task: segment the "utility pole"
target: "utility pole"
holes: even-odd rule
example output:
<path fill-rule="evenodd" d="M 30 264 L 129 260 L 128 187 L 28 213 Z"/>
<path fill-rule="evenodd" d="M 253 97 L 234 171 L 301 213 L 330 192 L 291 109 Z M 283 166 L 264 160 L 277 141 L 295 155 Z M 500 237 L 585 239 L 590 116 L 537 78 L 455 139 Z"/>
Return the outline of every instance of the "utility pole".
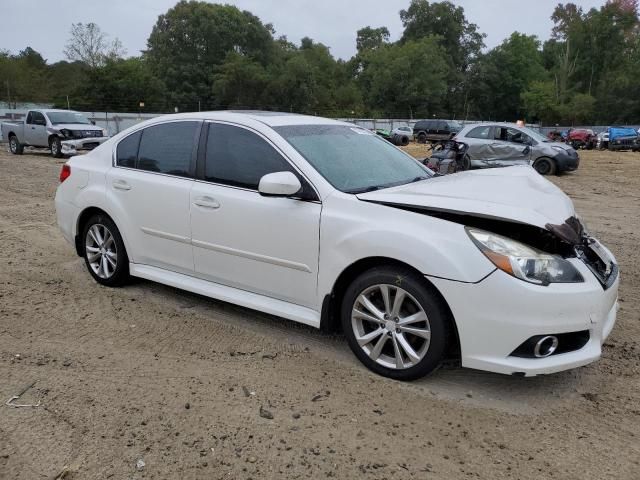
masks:
<path fill-rule="evenodd" d="M 202 101 L 198 100 L 198 112 L 202 111 L 201 110 L 201 102 Z"/>
<path fill-rule="evenodd" d="M 9 80 L 4 81 L 6 82 L 7 89 L 8 105 L 9 109 L 11 109 L 11 102 L 10 89 L 10 85 Z"/>
<path fill-rule="evenodd" d="M 70 110 L 70 106 L 69 97 L 70 96 L 66 95 L 67 105 L 67 109 Z"/>

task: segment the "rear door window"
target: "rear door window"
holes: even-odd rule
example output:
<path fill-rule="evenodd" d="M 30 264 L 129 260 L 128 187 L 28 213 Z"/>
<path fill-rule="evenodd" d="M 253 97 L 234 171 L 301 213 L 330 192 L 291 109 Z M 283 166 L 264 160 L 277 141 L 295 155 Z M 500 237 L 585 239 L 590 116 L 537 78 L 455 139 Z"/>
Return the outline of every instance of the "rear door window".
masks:
<path fill-rule="evenodd" d="M 201 122 L 193 121 L 184 121 L 180 122 L 174 122 L 151 126 L 143 130 L 139 146 L 136 168 L 147 171 L 186 177 L 192 177 L 194 168 L 194 148 L 196 144 Z"/>
<path fill-rule="evenodd" d="M 473 129 L 466 134 L 466 137 L 470 138 L 483 139 L 487 140 L 489 137 L 491 130 L 492 126 L 481 126 Z"/>
<path fill-rule="evenodd" d="M 143 132 L 139 131 L 130 135 L 118 143 L 116 154 L 116 164 L 121 167 L 131 168 L 135 168 L 137 159 L 140 140 L 142 133 Z"/>

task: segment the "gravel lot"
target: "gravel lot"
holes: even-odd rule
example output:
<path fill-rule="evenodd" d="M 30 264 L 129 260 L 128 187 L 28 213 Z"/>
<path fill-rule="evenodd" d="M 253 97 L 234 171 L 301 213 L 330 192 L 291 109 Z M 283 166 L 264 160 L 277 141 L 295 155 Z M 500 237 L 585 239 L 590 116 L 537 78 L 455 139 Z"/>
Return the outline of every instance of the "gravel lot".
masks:
<path fill-rule="evenodd" d="M 640 154 L 585 152 L 578 172 L 551 179 L 572 197 L 591 231 L 601 238 L 619 258 L 622 274 L 619 319 L 600 362 L 574 371 L 530 379 L 506 377 L 450 367 L 420 381 L 405 385 L 375 376 L 356 363 L 341 337 L 326 335 L 283 320 L 143 281 L 115 291 L 98 286 L 56 229 L 53 200 L 61 163 L 44 154 L 8 155 L 3 144 L 0 162 L 0 479 L 164 479 L 333 478 L 500 479 L 640 479 Z M 27 403 L 42 402 L 39 408 L 9 408 L 3 402 L 35 381 L 20 400 Z M 412 146 L 412 154 L 425 157 L 424 146 Z"/>

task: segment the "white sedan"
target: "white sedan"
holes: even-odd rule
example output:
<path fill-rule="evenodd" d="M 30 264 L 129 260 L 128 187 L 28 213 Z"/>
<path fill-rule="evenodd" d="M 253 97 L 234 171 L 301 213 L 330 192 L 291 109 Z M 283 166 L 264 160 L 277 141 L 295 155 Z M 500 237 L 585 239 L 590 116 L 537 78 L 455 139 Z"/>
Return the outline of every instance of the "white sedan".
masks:
<path fill-rule="evenodd" d="M 115 136 L 82 158 L 73 158 L 63 166 L 55 201 L 59 226 L 98 283 L 114 287 L 124 285 L 129 276 L 140 277 L 321 328 L 341 328 L 353 352 L 370 370 L 395 379 L 411 380 L 432 372 L 446 358 L 459 358 L 461 366 L 514 375 L 545 374 L 584 365 L 601 357 L 601 346 L 615 324 L 619 275 L 614 255 L 585 231 L 567 195 L 527 166 L 436 176 L 420 163 L 372 133 L 353 124 L 307 116 L 259 112 L 211 112 L 164 116 L 143 122 Z"/>

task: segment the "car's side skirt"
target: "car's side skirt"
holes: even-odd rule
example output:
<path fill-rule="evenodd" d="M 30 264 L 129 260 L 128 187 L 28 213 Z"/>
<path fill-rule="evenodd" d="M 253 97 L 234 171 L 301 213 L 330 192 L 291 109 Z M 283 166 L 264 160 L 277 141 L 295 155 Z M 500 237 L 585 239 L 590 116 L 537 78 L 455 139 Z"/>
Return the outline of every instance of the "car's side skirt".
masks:
<path fill-rule="evenodd" d="M 320 327 L 320 313 L 302 306 L 235 288 L 170 271 L 152 266 L 130 263 L 129 270 L 131 275 L 216 299 L 277 316 L 318 328 Z"/>

